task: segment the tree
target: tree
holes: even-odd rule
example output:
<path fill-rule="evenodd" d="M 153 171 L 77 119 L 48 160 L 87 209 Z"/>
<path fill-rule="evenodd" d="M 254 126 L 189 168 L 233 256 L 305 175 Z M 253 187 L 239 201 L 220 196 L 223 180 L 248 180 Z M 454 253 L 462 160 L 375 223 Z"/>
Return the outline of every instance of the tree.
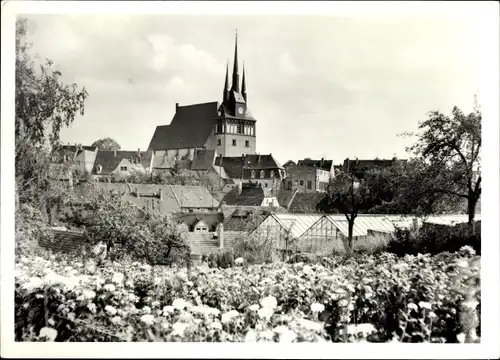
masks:
<path fill-rule="evenodd" d="M 106 138 L 100 139 L 95 141 L 91 146 L 94 147 L 98 147 L 99 150 L 104 150 L 108 151 L 119 150 L 121 149 L 121 147 L 117 141 L 111 138 L 107 137 Z"/>
<path fill-rule="evenodd" d="M 355 220 L 359 213 L 371 207 L 373 202 L 368 188 L 366 184 L 365 180 L 359 180 L 354 176 L 358 163 L 357 161 L 350 169 L 349 173 L 342 172 L 335 177 L 331 179 L 327 187 L 327 193 L 329 204 L 344 214 L 348 222 L 348 236 L 347 241 L 345 244 L 347 252 L 351 254 L 353 247 L 353 232 Z"/>
<path fill-rule="evenodd" d="M 481 193 L 481 176 L 480 172 L 482 139 L 481 134 L 481 125 L 482 115 L 476 99 L 473 112 L 467 115 L 462 112 L 457 106 L 453 108 L 451 117 L 436 111 L 431 112 L 428 119 L 419 123 L 420 134 L 416 135 L 417 141 L 414 145 L 408 148 L 409 152 L 421 157 L 425 162 L 425 172 L 429 179 L 434 179 L 429 184 L 428 193 L 443 194 L 466 199 L 469 228 L 473 234 L 475 233 L 474 220 L 476 209 Z"/>
<path fill-rule="evenodd" d="M 62 82 L 62 73 L 54 68 L 51 59 L 39 64 L 39 58 L 33 59 L 28 52 L 31 46 L 27 41 L 27 20 L 19 19 L 16 24 L 15 122 L 15 153 L 16 187 L 20 203 L 30 203 L 44 212 L 48 211 L 46 196 L 51 193 L 49 174 L 49 166 L 51 158 L 51 152 L 58 145 L 60 131 L 63 126 L 69 126 L 74 120 L 78 113 L 83 115 L 85 101 L 88 95 L 85 88 L 79 89 L 76 84 L 67 85 Z"/>
<path fill-rule="evenodd" d="M 288 160 L 283 166 L 284 168 L 288 168 L 288 167 L 296 165 L 296 163 L 292 160 Z"/>

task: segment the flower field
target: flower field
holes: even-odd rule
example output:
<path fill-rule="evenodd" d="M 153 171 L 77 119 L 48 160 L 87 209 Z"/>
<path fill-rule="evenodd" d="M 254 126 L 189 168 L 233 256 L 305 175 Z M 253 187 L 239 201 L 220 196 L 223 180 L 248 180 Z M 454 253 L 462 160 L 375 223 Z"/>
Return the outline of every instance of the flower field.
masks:
<path fill-rule="evenodd" d="M 311 265 L 300 263 L 295 264 L 243 265 L 226 269 L 211 269 L 201 266 L 189 270 L 146 265 L 139 263 L 108 263 L 99 268 L 92 260 L 82 261 L 54 256 L 18 258 L 16 262 L 16 341 L 118 341 L 257 342 L 265 341 L 294 342 L 389 342 L 478 342 L 480 334 L 479 317 L 480 309 L 479 280 L 480 258 L 467 246 L 455 254 L 444 253 L 434 256 L 422 255 L 399 258 L 389 254 L 347 259 L 324 258 L 320 263 Z"/>

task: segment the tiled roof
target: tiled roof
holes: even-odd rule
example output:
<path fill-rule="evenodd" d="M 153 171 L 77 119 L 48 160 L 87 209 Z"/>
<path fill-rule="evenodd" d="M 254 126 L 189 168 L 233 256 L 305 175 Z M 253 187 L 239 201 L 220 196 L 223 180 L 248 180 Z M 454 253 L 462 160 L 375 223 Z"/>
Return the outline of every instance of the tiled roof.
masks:
<path fill-rule="evenodd" d="M 278 201 L 279 205 L 284 207 L 287 208 L 294 196 L 294 190 L 288 190 L 280 189 L 277 196 Z"/>
<path fill-rule="evenodd" d="M 152 162 L 153 152 L 151 151 L 139 151 L 140 157 L 139 159 L 137 151 L 116 151 L 116 156 L 114 151 L 108 151 L 98 150 L 94 164 L 95 164 L 93 171 L 94 174 L 96 174 L 96 168 L 98 165 L 102 166 L 102 170 L 101 175 L 108 175 L 117 168 L 120 162 L 124 159 L 129 159 L 140 160 L 141 165 L 145 168 L 150 167 Z"/>
<path fill-rule="evenodd" d="M 149 150 L 156 150 L 175 149 L 200 147 L 204 145 L 212 132 L 214 123 L 213 121 L 217 114 L 218 102 L 210 102 L 208 103 L 197 104 L 186 106 L 179 106 L 170 125 L 158 126 L 155 131 L 148 147 Z"/>
<path fill-rule="evenodd" d="M 242 174 L 242 169 L 251 170 L 262 170 L 283 169 L 279 162 L 270 154 L 261 155 L 257 154 L 248 154 L 243 157 L 217 157 L 215 160 L 215 166 L 222 166 L 227 174 L 232 178 L 241 178 Z M 245 174 L 244 177 L 248 177 Z"/>
<path fill-rule="evenodd" d="M 203 233 L 189 232 L 187 240 L 191 248 L 191 254 L 201 255 L 216 252 L 219 250 L 219 240 L 214 238 L 213 233 Z"/>
<path fill-rule="evenodd" d="M 169 187 L 178 199 L 181 207 L 189 207 L 208 208 L 217 207 L 218 203 L 212 196 L 207 188 L 202 186 L 191 186 L 171 185 L 166 186 Z"/>
<path fill-rule="evenodd" d="M 308 213 L 316 211 L 321 211 L 319 206 L 321 201 L 326 197 L 325 193 L 318 192 L 310 193 L 302 193 L 298 192 L 293 198 L 292 202 L 289 206 L 288 211 L 294 213 Z"/>
<path fill-rule="evenodd" d="M 319 160 L 305 159 L 303 160 L 299 160 L 297 164 L 299 166 L 310 166 L 320 168 L 327 171 L 330 171 L 332 167 L 333 160 Z"/>
<path fill-rule="evenodd" d="M 197 149 L 196 148 L 191 167 L 191 170 L 198 170 L 205 171 L 209 169 L 213 166 L 216 153 L 216 149 L 209 149 L 203 148 L 201 149 Z"/>
<path fill-rule="evenodd" d="M 261 205 L 265 197 L 264 191 L 261 187 L 251 186 L 243 186 L 240 193 L 239 187 L 234 188 L 225 195 L 222 201 L 224 203 L 227 205 L 238 205 L 257 206 Z"/>
<path fill-rule="evenodd" d="M 204 213 L 179 213 L 174 215 L 175 219 L 179 220 L 185 224 L 189 227 L 193 227 L 197 223 L 202 220 L 210 227 L 209 231 L 215 231 L 216 224 L 223 222 L 223 213 L 214 213 L 210 214 Z"/>
<path fill-rule="evenodd" d="M 270 214 L 270 211 L 265 209 L 260 208 L 248 209 L 244 209 L 238 208 L 230 215 L 225 218 L 224 223 L 224 231 L 228 231 L 249 232 L 254 230 L 266 216 Z"/>
<path fill-rule="evenodd" d="M 355 175 L 359 178 L 363 178 L 366 171 L 377 168 L 382 168 L 389 167 L 396 164 L 400 163 L 404 163 L 408 160 L 400 159 L 384 159 L 362 160 L 358 160 L 358 164 L 356 165 L 356 159 L 345 159 L 342 165 L 342 172 L 348 172 L 349 168 L 356 166 Z"/>

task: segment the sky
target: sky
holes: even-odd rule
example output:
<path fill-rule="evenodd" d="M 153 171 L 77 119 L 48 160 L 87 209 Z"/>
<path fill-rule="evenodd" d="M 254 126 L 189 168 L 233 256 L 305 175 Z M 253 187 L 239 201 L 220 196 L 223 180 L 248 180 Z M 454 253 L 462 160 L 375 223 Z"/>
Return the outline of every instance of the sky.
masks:
<path fill-rule="evenodd" d="M 84 86 L 89 93 L 84 116 L 78 116 L 72 126 L 61 131 L 62 142 L 89 144 L 100 138 L 112 137 L 126 150 L 146 149 L 157 125 L 168 125 L 175 114 L 175 102 L 184 105 L 222 100 L 226 60 L 232 72 L 235 34 L 237 28 L 240 67 L 245 66 L 249 109 L 257 120 L 257 152 L 272 155 L 282 163 L 307 157 L 332 159 L 339 164 L 347 157 L 364 159 L 406 157 L 405 147 L 412 141 L 398 136 L 402 132 L 417 130 L 418 121 L 426 119 L 428 111 L 436 110 L 449 114 L 455 105 L 466 111 L 472 111 L 474 94 L 481 91 L 481 44 L 481 22 L 473 18 L 441 17 L 344 17 L 309 15 L 238 15 L 50 14 L 29 14 L 28 39 L 33 45 L 32 51 L 52 60 L 63 73 L 64 81 Z"/>

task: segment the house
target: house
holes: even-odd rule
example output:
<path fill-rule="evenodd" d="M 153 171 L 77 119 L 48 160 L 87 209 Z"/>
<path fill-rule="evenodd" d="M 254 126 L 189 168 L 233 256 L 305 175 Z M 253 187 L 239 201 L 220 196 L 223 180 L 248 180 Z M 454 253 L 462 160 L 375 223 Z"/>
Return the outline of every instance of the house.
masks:
<path fill-rule="evenodd" d="M 176 161 L 193 159 L 195 149 L 200 147 L 215 150 L 223 156 L 238 156 L 242 154 L 254 154 L 256 150 L 256 133 L 255 129 L 256 120 L 248 110 L 248 99 L 246 85 L 245 72 L 243 68 L 241 83 L 240 78 L 237 44 L 236 38 L 231 88 L 229 84 L 229 70 L 227 65 L 224 86 L 222 90 L 222 103 L 212 102 L 183 106 L 176 105 L 175 114 L 170 124 L 157 127 L 150 142 L 148 149 L 154 151 L 163 151 L 157 155 L 165 157 L 165 163 L 170 164 Z"/>
<path fill-rule="evenodd" d="M 286 168 L 287 176 L 285 180 L 285 188 L 288 190 L 296 190 L 303 193 L 326 192 L 330 179 L 333 177 L 333 168 L 331 165 L 332 161 L 329 161 L 330 165 L 330 168 L 320 166 L 325 163 L 323 159 L 317 163 L 313 162 L 306 162 L 305 160 L 299 161 L 297 165 L 292 165 Z"/>
<path fill-rule="evenodd" d="M 285 208 L 291 213 L 323 213 L 330 209 L 326 207 L 327 202 L 327 195 L 323 192 L 313 192 L 307 193 L 301 192 L 297 189 L 293 190 L 280 190 L 277 197 L 280 205 Z"/>
<path fill-rule="evenodd" d="M 365 174 L 369 170 L 386 168 L 400 164 L 404 164 L 408 160 L 392 158 L 394 159 L 385 159 L 363 160 L 355 160 L 346 158 L 343 163 L 336 168 L 341 170 L 342 172 L 347 173 L 351 173 L 353 169 L 355 169 L 354 174 L 357 179 L 363 179 Z"/>
<path fill-rule="evenodd" d="M 85 201 L 85 193 L 93 189 L 100 189 L 106 191 L 115 191 L 122 195 L 124 199 L 146 211 L 163 215 L 175 213 L 202 213 L 217 212 L 219 202 L 214 199 L 206 187 L 198 186 L 165 185 L 147 184 L 111 183 L 99 182 L 92 185 L 94 188 L 88 185 L 76 188 L 82 203 Z"/>
<path fill-rule="evenodd" d="M 229 191 L 222 199 L 222 204 L 226 205 L 249 206 L 264 207 L 275 208 L 279 207 L 278 200 L 274 192 L 269 189 L 264 188 L 258 183 L 240 183 Z"/>
<path fill-rule="evenodd" d="M 224 157 L 220 156 L 215 159 L 215 167 L 222 167 L 227 175 L 229 177 L 234 180 L 235 183 L 258 183 L 264 188 L 278 190 L 286 174 L 285 170 L 274 157 L 270 154 L 263 155 L 259 154 L 243 154 L 242 156 L 230 157 Z"/>
<path fill-rule="evenodd" d="M 194 213 L 178 213 L 173 216 L 178 221 L 184 223 L 188 228 L 190 232 L 215 233 L 219 224 L 223 223 L 224 219 L 223 214 L 220 212 L 209 213 L 201 212 L 197 213 L 193 212 Z"/>
<path fill-rule="evenodd" d="M 79 144 L 73 145 L 61 145 L 56 148 L 53 152 L 52 159 L 53 163 L 62 163 L 70 165 L 74 169 L 78 172 L 82 174 L 87 173 L 91 173 L 94 166 L 95 160 L 97 155 L 98 147 L 86 146 Z"/>
<path fill-rule="evenodd" d="M 140 151 L 139 148 L 136 152 L 132 151 L 126 151 L 116 150 L 112 151 L 102 150 L 98 150 L 97 153 L 92 173 L 94 178 L 101 178 L 112 177 L 120 179 L 121 178 L 125 178 L 135 173 L 150 173 L 152 170 L 154 156 L 152 151 Z"/>

